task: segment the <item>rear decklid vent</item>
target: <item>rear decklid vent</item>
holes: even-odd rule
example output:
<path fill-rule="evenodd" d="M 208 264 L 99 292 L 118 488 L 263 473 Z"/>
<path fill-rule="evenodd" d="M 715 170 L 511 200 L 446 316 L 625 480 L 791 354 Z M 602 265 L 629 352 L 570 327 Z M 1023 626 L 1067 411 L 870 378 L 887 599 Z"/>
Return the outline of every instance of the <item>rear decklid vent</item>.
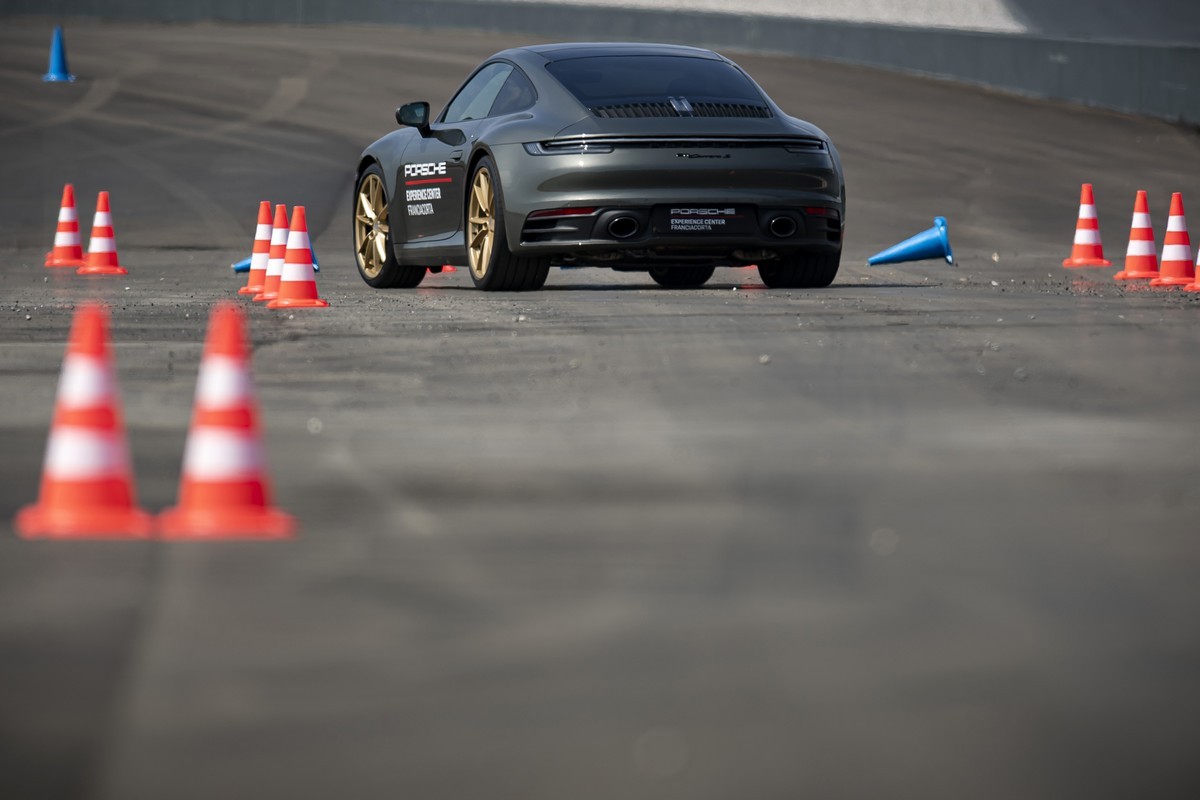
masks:
<path fill-rule="evenodd" d="M 707 102 L 691 102 L 694 117 L 701 117 L 748 118 L 768 118 L 772 116 L 768 107 L 756 105 Z"/>
<path fill-rule="evenodd" d="M 640 118 L 663 117 L 746 118 L 769 118 L 773 115 L 767 106 L 748 104 L 705 102 L 690 102 L 683 98 L 672 98 L 666 102 L 644 102 L 608 105 L 591 107 L 591 112 L 596 116 L 602 118 Z"/>
<path fill-rule="evenodd" d="M 602 118 L 639 118 L 662 117 L 681 117 L 670 102 L 643 102 L 602 106 L 594 107 L 590 109 L 595 116 Z"/>

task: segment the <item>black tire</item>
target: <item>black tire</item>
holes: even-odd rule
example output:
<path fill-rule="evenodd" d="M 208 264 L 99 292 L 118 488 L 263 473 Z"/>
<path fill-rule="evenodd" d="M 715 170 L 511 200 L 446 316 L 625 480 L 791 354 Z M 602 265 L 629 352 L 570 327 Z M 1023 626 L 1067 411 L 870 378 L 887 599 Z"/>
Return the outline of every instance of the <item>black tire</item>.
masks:
<path fill-rule="evenodd" d="M 497 168 L 490 157 L 484 156 L 475 164 L 467 190 L 467 200 L 464 212 L 464 237 L 470 274 L 475 287 L 483 291 L 531 291 L 541 289 L 549 275 L 550 261 L 544 257 L 524 257 L 515 255 L 509 250 L 504 221 L 504 198 Z M 471 252 L 470 213 L 472 196 L 480 173 L 485 171 L 490 180 L 494 199 L 491 214 L 493 221 L 493 240 L 486 263 L 480 265 L 481 275 L 474 266 Z"/>
<path fill-rule="evenodd" d="M 653 268 L 649 270 L 650 277 L 663 288 L 696 288 L 702 286 L 714 275 L 715 267 L 677 267 L 675 268 Z"/>
<path fill-rule="evenodd" d="M 373 237 L 383 236 L 385 254 L 383 258 L 372 266 L 364 262 L 364 253 L 360 250 L 362 230 L 360 226 L 366 224 L 360 216 L 362 212 L 361 198 L 364 187 L 371 181 L 378 181 L 377 185 L 382 197 L 385 212 L 383 219 L 388 222 L 391 216 L 385 213 L 390 208 L 390 202 L 386 195 L 386 183 L 382 169 L 377 163 L 372 163 L 359 177 L 353 195 L 352 231 L 356 265 L 364 282 L 375 288 L 413 288 L 420 285 L 428 270 L 423 266 L 400 264 L 396 259 L 390 223 L 385 231 L 376 230 Z M 374 247 L 374 238 L 364 246 Z"/>
<path fill-rule="evenodd" d="M 807 252 L 803 251 L 783 254 L 778 260 L 765 262 L 758 266 L 759 277 L 768 288 L 823 288 L 829 286 L 836 276 L 840 265 L 841 250 L 833 252 Z"/>

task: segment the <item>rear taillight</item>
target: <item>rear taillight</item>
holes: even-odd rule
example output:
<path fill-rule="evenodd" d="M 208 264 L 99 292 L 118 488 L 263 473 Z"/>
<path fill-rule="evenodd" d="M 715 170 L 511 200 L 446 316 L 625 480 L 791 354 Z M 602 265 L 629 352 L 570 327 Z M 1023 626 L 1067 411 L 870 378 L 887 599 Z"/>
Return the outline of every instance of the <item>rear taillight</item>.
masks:
<path fill-rule="evenodd" d="M 838 209 L 827 207 L 804 207 L 803 210 L 808 216 L 824 217 L 836 220 L 840 218 Z"/>
<path fill-rule="evenodd" d="M 597 209 L 594 207 L 569 207 L 534 211 L 528 215 L 528 219 L 560 218 L 564 217 L 587 216 L 595 213 Z"/>

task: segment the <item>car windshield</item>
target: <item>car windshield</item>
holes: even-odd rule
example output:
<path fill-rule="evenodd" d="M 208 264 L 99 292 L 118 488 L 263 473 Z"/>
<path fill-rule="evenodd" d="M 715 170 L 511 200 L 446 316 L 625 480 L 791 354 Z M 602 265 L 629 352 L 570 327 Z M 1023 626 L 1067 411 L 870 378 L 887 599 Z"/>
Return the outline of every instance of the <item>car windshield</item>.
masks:
<path fill-rule="evenodd" d="M 547 70 L 585 106 L 594 107 L 631 103 L 666 102 L 670 97 L 685 98 L 690 101 L 763 104 L 764 98 L 755 85 L 740 71 L 726 62 L 712 59 L 681 56 L 593 56 L 556 61 L 547 64 Z"/>

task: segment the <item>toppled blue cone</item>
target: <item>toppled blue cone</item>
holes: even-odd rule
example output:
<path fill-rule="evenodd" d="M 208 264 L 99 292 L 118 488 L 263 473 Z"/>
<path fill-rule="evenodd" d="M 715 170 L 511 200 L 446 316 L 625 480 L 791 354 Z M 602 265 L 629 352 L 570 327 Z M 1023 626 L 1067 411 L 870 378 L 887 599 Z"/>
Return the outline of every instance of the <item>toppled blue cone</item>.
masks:
<path fill-rule="evenodd" d="M 949 265 L 955 264 L 948 236 L 947 220 L 940 216 L 935 218 L 933 227 L 908 239 L 878 253 L 868 259 L 868 265 L 888 264 L 939 258 L 944 258 Z"/>
<path fill-rule="evenodd" d="M 248 257 L 231 265 L 231 269 L 236 273 L 244 273 L 249 272 L 252 258 Z M 320 267 L 318 263 L 315 249 L 312 253 L 312 258 L 314 271 L 320 272 Z"/>
<path fill-rule="evenodd" d="M 50 52 L 48 73 L 43 76 L 43 82 L 75 82 L 75 76 L 70 73 L 67 62 L 62 26 L 56 26 L 53 33 Z"/>

